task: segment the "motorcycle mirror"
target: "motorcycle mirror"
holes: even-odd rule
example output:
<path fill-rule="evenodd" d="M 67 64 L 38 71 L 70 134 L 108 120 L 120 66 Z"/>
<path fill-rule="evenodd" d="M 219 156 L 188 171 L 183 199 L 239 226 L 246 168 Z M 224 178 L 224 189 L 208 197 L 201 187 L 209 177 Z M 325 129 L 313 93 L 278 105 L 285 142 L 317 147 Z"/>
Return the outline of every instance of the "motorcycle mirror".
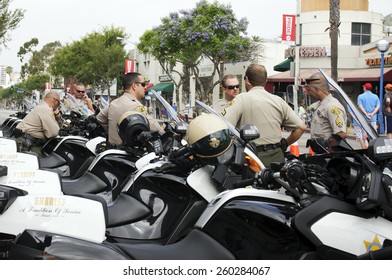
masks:
<path fill-rule="evenodd" d="M 185 135 L 188 128 L 188 124 L 185 122 L 180 122 L 175 125 L 175 132 L 182 135 Z"/>
<path fill-rule="evenodd" d="M 240 136 L 245 142 L 249 142 L 256 139 L 260 137 L 260 134 L 258 129 L 255 125 L 251 124 L 245 124 L 240 130 Z"/>
<path fill-rule="evenodd" d="M 367 154 L 372 160 L 377 161 L 390 159 L 392 156 L 392 139 L 382 138 L 378 138 L 374 139 L 369 140 L 369 146 L 367 150 Z"/>
<path fill-rule="evenodd" d="M 0 214 L 3 214 L 10 206 L 16 199 L 19 196 L 23 196 L 27 195 L 27 192 L 23 190 L 2 185 L 0 185 Z"/>

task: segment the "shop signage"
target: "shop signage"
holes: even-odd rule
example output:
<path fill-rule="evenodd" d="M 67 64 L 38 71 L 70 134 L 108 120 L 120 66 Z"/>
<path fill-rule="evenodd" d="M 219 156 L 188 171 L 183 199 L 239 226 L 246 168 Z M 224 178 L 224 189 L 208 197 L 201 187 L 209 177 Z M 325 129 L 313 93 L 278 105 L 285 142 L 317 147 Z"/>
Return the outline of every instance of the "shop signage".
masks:
<path fill-rule="evenodd" d="M 365 59 L 366 64 L 369 66 L 379 66 L 381 63 L 381 58 L 379 57 L 377 58 L 373 58 Z M 392 55 L 389 55 L 384 57 L 384 65 L 392 65 Z"/>
<path fill-rule="evenodd" d="M 306 47 L 304 46 L 299 48 L 299 53 L 300 57 L 323 57 L 330 56 L 331 52 L 330 53 L 330 48 L 324 47 L 316 47 L 318 46 L 312 47 Z M 295 48 L 293 47 L 289 47 L 291 48 L 286 49 L 285 54 L 285 58 L 291 57 L 295 57 Z"/>
<path fill-rule="evenodd" d="M 169 75 L 165 74 L 166 75 L 160 75 L 159 78 L 159 82 L 167 82 L 172 81 L 171 77 Z"/>

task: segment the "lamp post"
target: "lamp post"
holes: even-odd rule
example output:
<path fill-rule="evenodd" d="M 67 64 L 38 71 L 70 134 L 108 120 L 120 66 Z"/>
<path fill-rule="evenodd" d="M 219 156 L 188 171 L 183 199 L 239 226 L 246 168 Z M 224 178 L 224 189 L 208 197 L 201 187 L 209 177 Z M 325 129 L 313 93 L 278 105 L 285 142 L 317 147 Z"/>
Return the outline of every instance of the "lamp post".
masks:
<path fill-rule="evenodd" d="M 379 92 L 380 104 L 380 108 L 378 114 L 378 119 L 380 126 L 379 125 L 379 130 L 380 134 L 384 134 L 384 123 L 382 110 L 383 100 L 383 94 L 384 88 L 383 83 L 384 83 L 383 79 L 384 73 L 384 54 L 389 48 L 389 42 L 383 39 L 376 44 L 376 46 L 378 50 L 381 54 L 380 69 L 380 85 L 379 89 L 380 93 Z"/>

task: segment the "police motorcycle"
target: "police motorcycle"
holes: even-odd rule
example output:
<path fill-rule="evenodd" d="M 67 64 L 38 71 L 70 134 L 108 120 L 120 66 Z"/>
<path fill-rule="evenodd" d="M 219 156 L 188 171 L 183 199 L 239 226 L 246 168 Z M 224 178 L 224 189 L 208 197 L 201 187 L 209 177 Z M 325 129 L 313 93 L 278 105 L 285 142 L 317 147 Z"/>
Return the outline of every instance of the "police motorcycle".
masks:
<path fill-rule="evenodd" d="M 65 259 L 232 259 L 391 259 L 392 222 L 392 194 L 390 187 L 392 182 L 391 163 L 392 141 L 379 137 L 365 121 L 363 125 L 371 139 L 367 150 L 353 150 L 347 141 L 339 138 L 333 152 L 313 156 L 305 155 L 272 165 L 270 169 L 264 169 L 252 178 L 238 181 L 236 186 L 250 185 L 254 188 L 240 188 L 222 192 L 212 199 L 190 232 L 176 242 L 169 245 L 146 243 L 129 243 L 101 244 L 43 231 L 29 230 L 18 236 L 9 251 L 12 258 Z M 348 96 L 321 70 L 320 71 L 329 81 L 334 94 L 340 94 L 343 100 Z M 348 102 L 355 115 L 361 119 L 358 109 Z M 27 253 L 26 249 L 33 249 Z"/>
<path fill-rule="evenodd" d="M 109 221 L 108 235 L 118 239 L 147 239 L 151 239 L 148 233 L 140 234 L 137 228 L 146 224 L 146 220 L 153 218 L 155 222 L 154 228 L 162 227 L 160 223 L 169 215 L 175 217 L 182 213 L 172 209 L 170 215 L 162 212 L 170 205 L 178 204 L 185 209 L 193 207 L 193 212 L 204 207 L 208 201 L 220 191 L 216 186 L 217 182 L 224 189 L 232 185 L 234 181 L 244 176 L 248 172 L 256 172 L 264 167 L 258 158 L 248 149 L 246 160 L 243 154 L 243 143 L 232 145 L 231 141 L 220 144 L 216 139 L 214 145 L 220 146 L 229 145 L 230 149 L 218 159 L 224 162 L 235 158 L 229 169 L 229 165 L 219 164 L 214 155 L 204 158 L 205 162 L 211 161 L 213 165 L 207 167 L 205 163 L 199 170 L 189 174 L 195 163 L 185 158 L 191 153 L 189 144 L 181 148 L 182 143 L 187 127 L 178 117 L 176 113 L 166 101 L 156 92 L 156 97 L 166 108 L 174 121 L 175 125 L 166 123 L 167 132 L 162 136 L 150 134 L 148 121 L 143 115 L 131 112 L 124 114 L 119 125 L 119 134 L 125 144 L 121 155 L 112 150 L 102 152 L 79 179 L 71 180 L 62 180 L 64 194 L 78 194 L 87 193 L 100 194 L 108 204 L 109 217 L 116 217 L 116 221 Z M 200 124 L 193 123 L 194 136 L 204 133 L 209 136 L 211 130 L 206 129 L 211 122 L 211 129 L 226 129 L 225 137 L 229 140 L 226 125 L 221 119 L 206 115 L 198 119 Z M 249 139 L 255 135 L 250 135 L 251 129 L 247 129 L 242 138 Z M 174 196 L 178 191 L 183 199 L 177 202 Z M 150 227 L 155 232 L 156 238 L 160 238 L 163 233 Z M 155 197 L 154 199 L 144 197 L 143 192 Z M 162 206 L 158 208 L 154 206 L 158 199 Z M 159 185 L 169 185 L 159 189 L 152 191 Z M 133 217 L 134 222 L 129 225 L 129 217 Z M 144 204 L 155 211 L 147 211 Z M 211 178 L 212 171 L 215 177 L 213 183 Z M 138 156 L 133 159 L 129 154 Z M 143 202 L 134 201 L 134 197 Z M 195 207 L 196 202 L 202 206 Z M 213 172 L 215 165 L 217 170 Z M 145 209 L 142 211 L 136 209 Z"/>
<path fill-rule="evenodd" d="M 242 145 L 233 139 L 225 123 L 217 116 L 210 114 L 202 114 L 191 122 L 189 129 L 187 129 L 189 145 L 174 151 L 171 162 L 156 158 L 149 162 L 136 162 L 140 169 L 129 182 L 114 203 L 123 202 L 128 202 L 125 208 L 118 207 L 114 213 L 110 203 L 106 209 L 106 242 L 113 243 L 121 242 L 128 243 L 134 243 L 147 242 L 167 244 L 172 242 L 185 235 L 213 197 L 225 188 L 233 188 L 234 177 L 243 178 L 248 176 L 249 167 L 251 162 L 253 168 L 262 169 L 263 165 L 251 151 L 247 151 L 246 157 L 241 149 Z M 248 127 L 242 137 L 248 140 L 255 136 L 253 130 Z M 95 200 L 102 201 L 95 196 L 81 194 L 74 196 L 91 198 Z M 221 165 L 228 165 L 230 168 L 217 168 Z M 244 165 L 243 169 L 239 168 L 240 163 Z"/>

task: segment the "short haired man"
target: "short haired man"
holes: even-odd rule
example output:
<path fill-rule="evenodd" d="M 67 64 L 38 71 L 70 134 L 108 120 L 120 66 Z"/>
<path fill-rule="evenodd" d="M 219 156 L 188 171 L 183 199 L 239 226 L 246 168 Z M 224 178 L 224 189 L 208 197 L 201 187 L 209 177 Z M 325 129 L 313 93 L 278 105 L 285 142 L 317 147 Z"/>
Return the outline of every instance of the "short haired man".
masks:
<path fill-rule="evenodd" d="M 213 105 L 213 109 L 219 113 L 223 111 L 223 109 L 227 107 L 230 102 L 236 97 L 239 92 L 240 85 L 237 76 L 233 75 L 229 74 L 231 75 L 225 75 L 222 80 L 221 85 L 224 94 L 223 98 L 216 101 Z"/>
<path fill-rule="evenodd" d="M 64 106 L 70 110 L 76 110 L 84 106 L 86 107 L 90 110 L 89 114 L 93 114 L 95 111 L 92 100 L 89 98 L 86 92 L 86 88 L 84 84 L 82 83 L 76 83 L 73 89 L 73 94 L 71 95 L 75 98 L 66 98 L 64 101 Z"/>
<path fill-rule="evenodd" d="M 377 130 L 377 112 L 379 111 L 380 107 L 380 101 L 377 95 L 376 95 L 371 92 L 373 86 L 369 83 L 365 83 L 363 86 L 363 93 L 359 95 L 357 101 L 358 107 L 363 114 L 368 123 L 372 125 L 375 130 Z"/>
<path fill-rule="evenodd" d="M 144 96 L 145 92 L 145 79 L 141 74 L 134 72 L 126 74 L 123 79 L 123 86 L 124 92 L 122 96 L 112 101 L 107 108 L 101 111 L 97 116 L 98 121 L 108 132 L 108 141 L 111 146 L 118 146 L 123 144 L 123 143 L 117 131 L 117 127 L 119 119 L 125 112 L 130 111 L 143 114 L 148 119 L 151 131 L 157 131 L 163 134 L 164 130 L 158 122 L 158 121 L 148 114 L 146 107 L 140 102 Z"/>
<path fill-rule="evenodd" d="M 20 147 L 19 147 L 21 151 L 32 151 L 40 154 L 42 145 L 49 139 L 57 136 L 62 125 L 61 113 L 59 112 L 58 107 L 60 103 L 60 97 L 56 91 L 49 91 L 45 96 L 43 101 L 25 116 L 21 122 L 17 125 L 16 129 L 18 130 L 15 134 Z"/>
<path fill-rule="evenodd" d="M 222 114 L 230 123 L 239 128 L 246 124 L 254 124 L 261 133 L 260 137 L 253 142 L 257 148 L 257 152 L 258 156 L 266 167 L 270 167 L 271 162 L 284 162 L 284 152 L 288 146 L 292 144 L 300 138 L 306 129 L 306 125 L 284 100 L 280 97 L 267 92 L 264 88 L 267 80 L 267 72 L 264 66 L 256 64 L 250 64 L 245 73 L 244 79 L 247 92 L 237 95 L 225 109 Z M 281 129 L 282 127 L 291 132 L 287 139 L 282 138 L 282 134 Z"/>

